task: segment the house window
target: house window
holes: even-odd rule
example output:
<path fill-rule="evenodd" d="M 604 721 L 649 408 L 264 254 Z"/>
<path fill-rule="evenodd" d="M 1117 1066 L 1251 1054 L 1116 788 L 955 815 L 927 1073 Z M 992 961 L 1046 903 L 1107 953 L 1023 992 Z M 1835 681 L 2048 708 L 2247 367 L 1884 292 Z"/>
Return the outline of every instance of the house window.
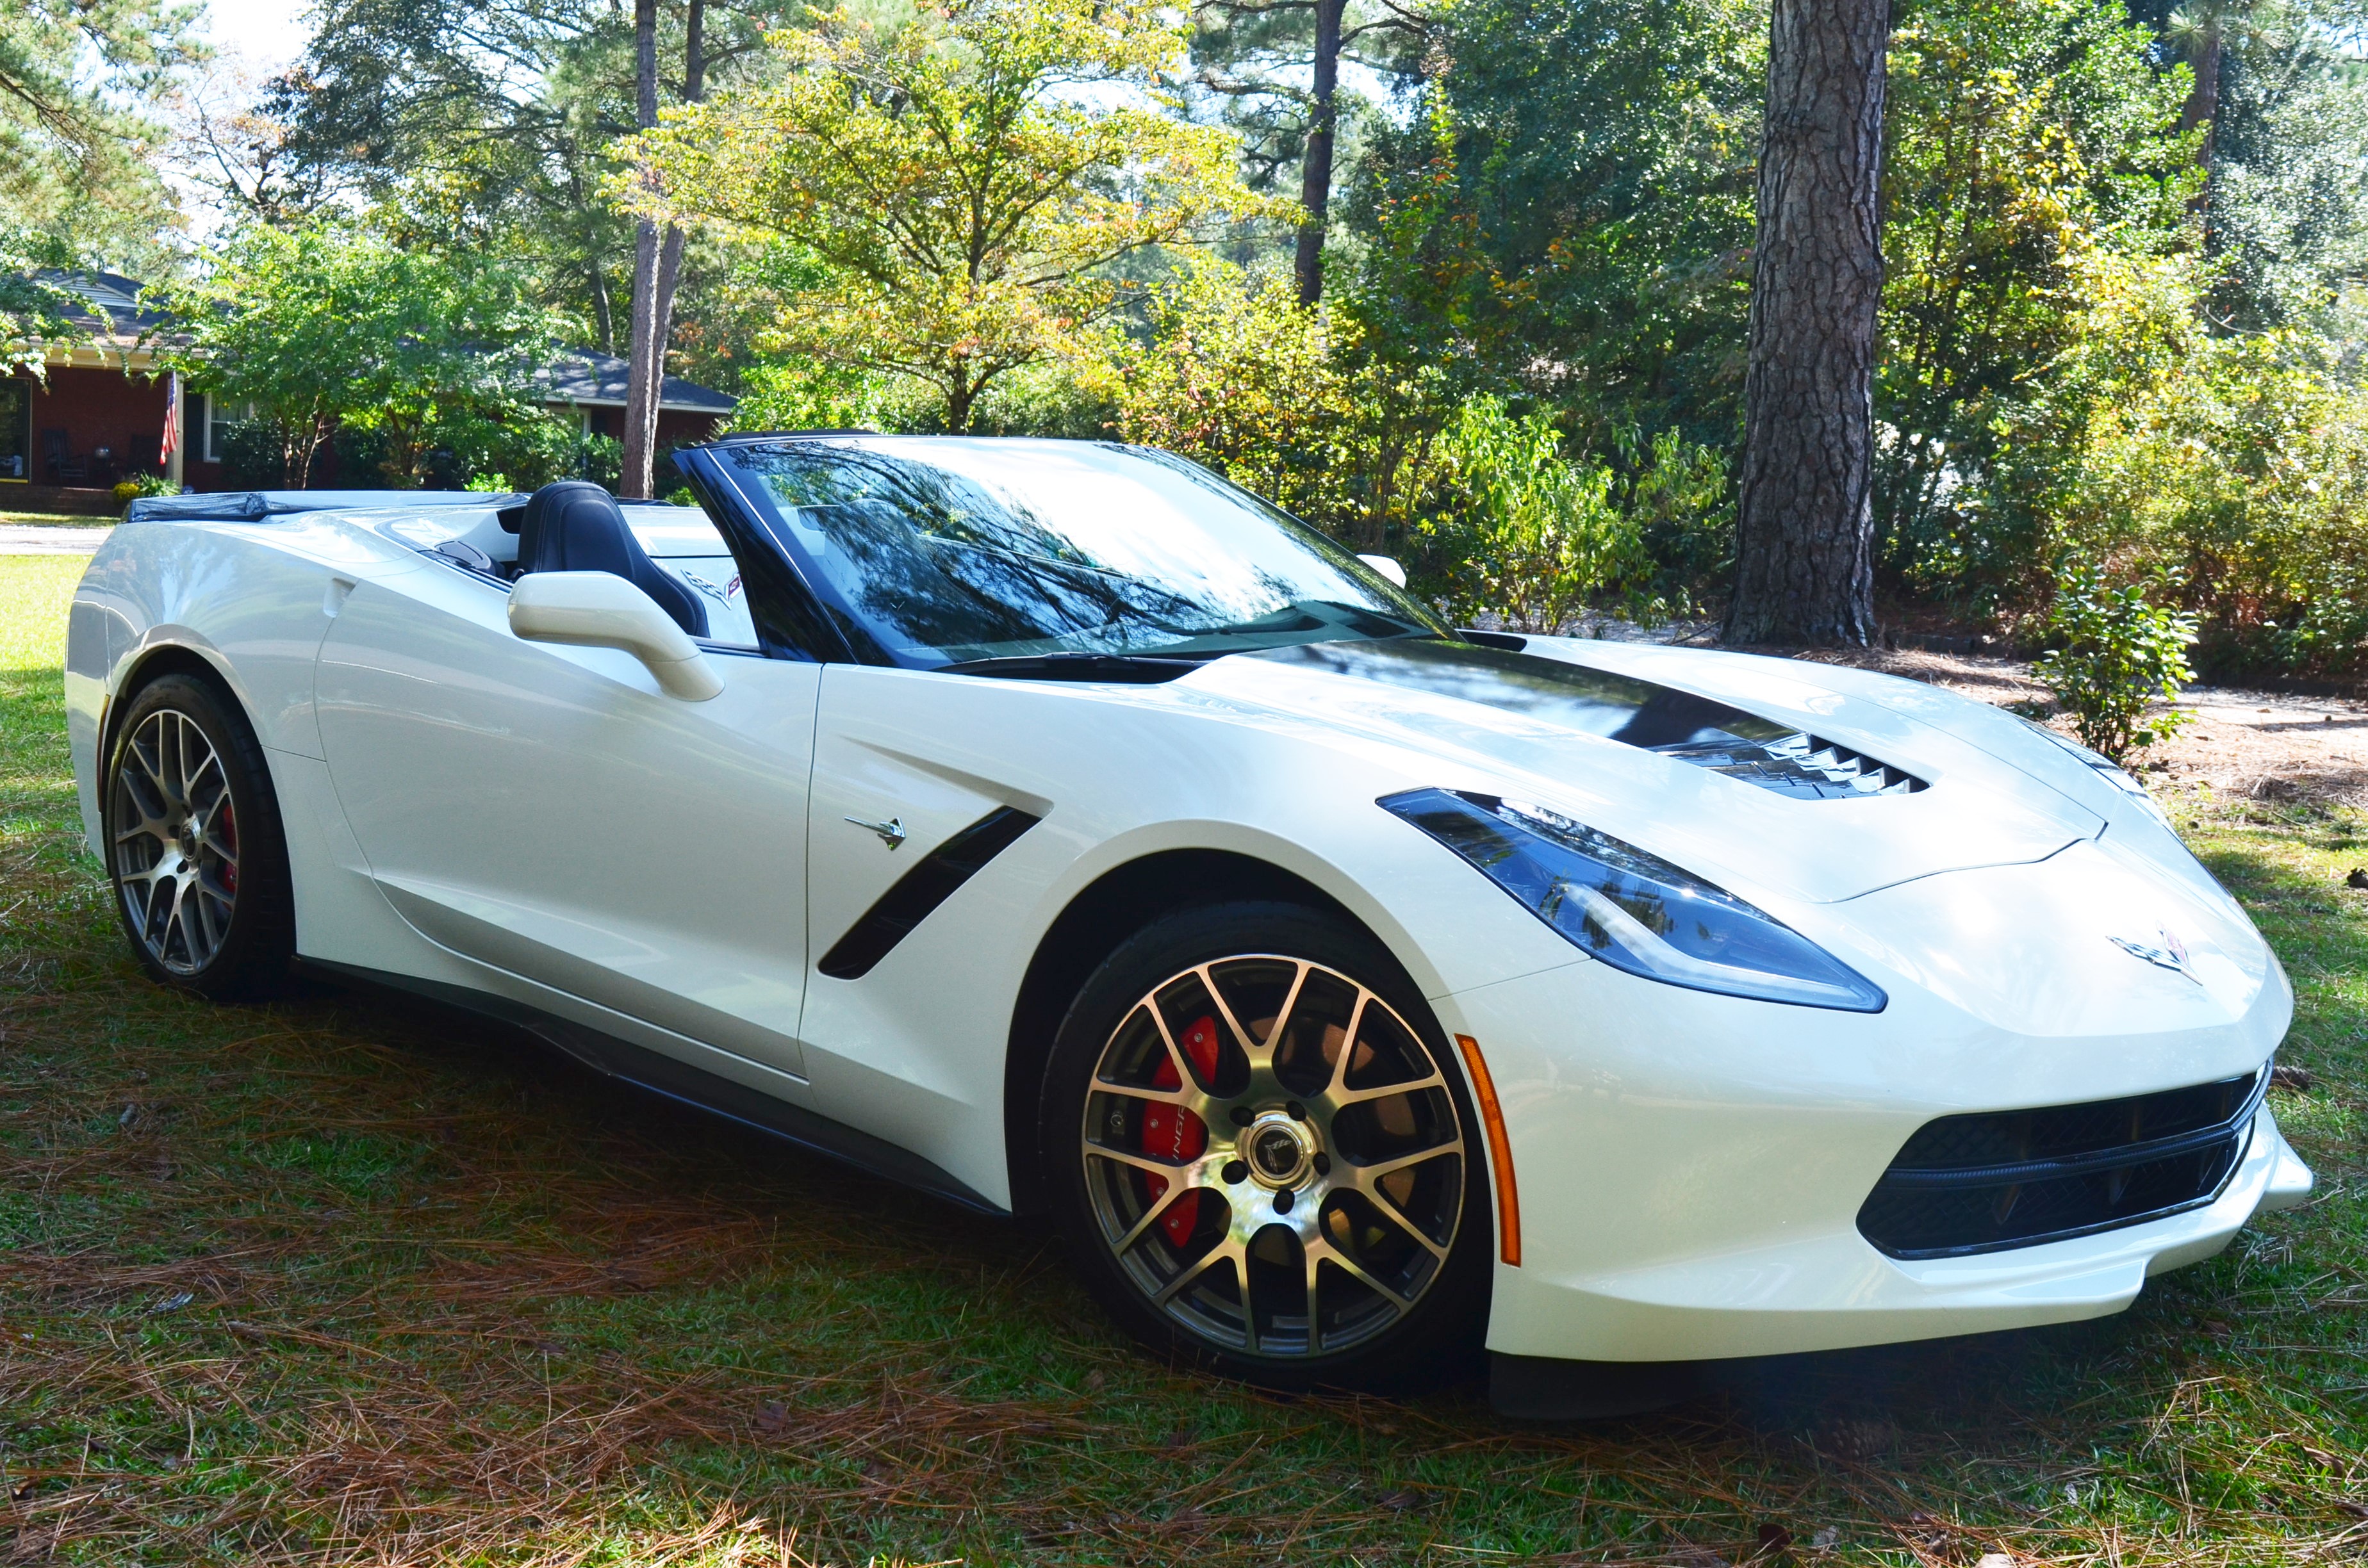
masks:
<path fill-rule="evenodd" d="M 256 404 L 250 400 L 230 400 L 205 393 L 196 399 L 196 409 L 203 431 L 202 461 L 222 462 L 224 457 L 224 439 L 230 426 L 256 418 Z"/>

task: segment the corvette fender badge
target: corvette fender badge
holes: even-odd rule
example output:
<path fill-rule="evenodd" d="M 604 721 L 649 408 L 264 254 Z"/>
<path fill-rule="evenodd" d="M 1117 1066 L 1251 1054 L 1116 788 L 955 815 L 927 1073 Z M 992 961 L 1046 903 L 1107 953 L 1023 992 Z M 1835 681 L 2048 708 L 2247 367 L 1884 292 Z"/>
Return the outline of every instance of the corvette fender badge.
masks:
<path fill-rule="evenodd" d="M 2118 936 L 2109 936 L 2108 939 L 2129 954 L 2159 968 L 2178 973 L 2193 982 L 2202 983 L 2192 969 L 2183 942 L 2167 928 L 2159 930 L 2157 934 L 2163 945 L 2158 947 Z"/>
<path fill-rule="evenodd" d="M 893 851 L 900 846 L 907 835 L 899 818 L 893 817 L 883 822 L 877 822 L 848 816 L 843 820 L 870 831 L 880 836 L 887 847 Z"/>

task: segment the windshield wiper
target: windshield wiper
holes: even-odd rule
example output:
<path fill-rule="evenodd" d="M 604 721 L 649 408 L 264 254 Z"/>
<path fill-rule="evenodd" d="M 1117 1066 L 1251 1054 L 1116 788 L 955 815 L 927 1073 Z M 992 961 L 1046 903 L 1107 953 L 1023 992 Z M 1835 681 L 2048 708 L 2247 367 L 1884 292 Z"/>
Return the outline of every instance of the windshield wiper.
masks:
<path fill-rule="evenodd" d="M 1047 653 L 991 657 L 955 662 L 937 667 L 937 672 L 999 678 L 1156 684 L 1176 679 L 1200 666 L 1212 655 L 1167 656 L 1083 652 L 1062 652 Z"/>

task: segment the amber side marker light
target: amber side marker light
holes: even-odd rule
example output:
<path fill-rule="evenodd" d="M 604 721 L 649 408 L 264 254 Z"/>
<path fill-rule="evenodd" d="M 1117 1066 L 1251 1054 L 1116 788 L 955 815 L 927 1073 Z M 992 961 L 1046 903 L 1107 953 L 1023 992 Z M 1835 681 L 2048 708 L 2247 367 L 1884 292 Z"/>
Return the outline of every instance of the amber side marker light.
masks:
<path fill-rule="evenodd" d="M 1500 1256 L 1507 1265 L 1519 1266 L 1521 1261 L 1520 1214 L 1509 1142 L 1496 1090 L 1477 1041 L 1470 1036 L 1456 1035 L 1456 1040 L 1468 1069 L 1478 1101 L 1478 1108 L 1486 1129 L 1496 1181 L 1500 1233 Z"/>

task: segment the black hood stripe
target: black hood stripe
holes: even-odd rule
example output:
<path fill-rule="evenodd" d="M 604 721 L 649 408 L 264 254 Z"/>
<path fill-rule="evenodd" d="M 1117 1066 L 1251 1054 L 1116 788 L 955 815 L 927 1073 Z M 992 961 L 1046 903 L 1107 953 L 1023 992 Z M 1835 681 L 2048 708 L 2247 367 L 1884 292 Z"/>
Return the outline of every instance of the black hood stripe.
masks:
<path fill-rule="evenodd" d="M 1804 800 L 1908 793 L 1927 788 L 1926 781 L 1846 747 L 1708 698 L 1663 685 L 1524 653 L 1425 639 L 1307 643 L 1235 656 L 1310 666 L 1353 678 L 1415 689 L 1527 716 L 1555 726 L 1666 755 L 1778 793 Z"/>

